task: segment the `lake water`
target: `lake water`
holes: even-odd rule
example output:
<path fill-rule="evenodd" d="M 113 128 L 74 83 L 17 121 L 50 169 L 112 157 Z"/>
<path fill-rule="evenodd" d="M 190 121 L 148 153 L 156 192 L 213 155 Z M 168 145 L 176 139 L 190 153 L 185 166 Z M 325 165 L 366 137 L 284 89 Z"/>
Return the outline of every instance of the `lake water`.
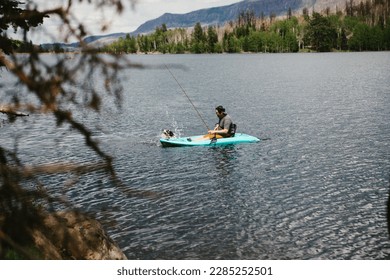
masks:
<path fill-rule="evenodd" d="M 107 231 L 131 259 L 390 259 L 390 240 L 387 230 L 386 207 L 390 184 L 390 52 L 374 53 L 191 55 L 167 55 L 131 56 L 131 60 L 151 66 L 169 64 L 172 71 L 211 128 L 218 121 L 213 108 L 223 104 L 238 126 L 238 131 L 253 135 L 263 139 L 260 143 L 221 147 L 177 148 L 162 148 L 159 139 L 162 129 L 168 128 L 183 136 L 203 134 L 206 128 L 167 69 L 127 70 L 120 74 L 125 89 L 121 111 L 111 104 L 98 116 L 81 113 L 79 117 L 94 128 L 94 134 L 106 151 L 114 156 L 118 174 L 128 188 L 156 193 L 158 197 L 130 197 L 110 184 L 104 177 L 98 174 L 80 178 L 80 183 L 65 190 L 62 184 L 71 177 L 63 176 L 46 178 L 48 189 L 61 194 L 66 194 L 77 207 L 95 213 L 101 221 L 114 220 L 114 224 L 106 224 Z M 82 149 L 83 140 L 65 128 L 56 129 L 46 116 L 33 116 L 0 128 L 2 145 L 11 147 L 15 138 L 19 144 L 18 149 L 24 159 L 36 162 L 52 162 L 60 159 L 85 162 L 93 159 L 92 153 Z"/>

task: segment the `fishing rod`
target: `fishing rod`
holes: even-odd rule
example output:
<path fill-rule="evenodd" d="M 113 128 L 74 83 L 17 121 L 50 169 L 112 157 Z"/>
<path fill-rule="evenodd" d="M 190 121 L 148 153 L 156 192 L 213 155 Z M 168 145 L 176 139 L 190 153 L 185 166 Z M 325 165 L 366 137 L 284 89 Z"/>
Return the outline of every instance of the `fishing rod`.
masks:
<path fill-rule="evenodd" d="M 189 96 L 171 71 L 166 64 L 164 64 L 166 68 L 174 79 L 181 89 L 191 104 L 198 115 L 200 119 L 201 119 L 207 130 L 208 132 L 210 129 L 205 121 L 196 107 L 192 101 Z"/>

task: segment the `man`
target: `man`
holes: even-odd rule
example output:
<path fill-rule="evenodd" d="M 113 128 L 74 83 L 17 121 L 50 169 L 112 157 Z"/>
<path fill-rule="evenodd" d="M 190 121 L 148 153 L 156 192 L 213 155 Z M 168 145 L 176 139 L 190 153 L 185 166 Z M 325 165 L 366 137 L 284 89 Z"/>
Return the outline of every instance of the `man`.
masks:
<path fill-rule="evenodd" d="M 215 126 L 214 130 L 209 130 L 208 133 L 214 138 L 221 138 L 230 137 L 234 136 L 236 126 L 233 122 L 230 116 L 225 112 L 225 108 L 223 106 L 219 106 L 215 109 L 217 115 L 219 119 L 219 123 Z"/>

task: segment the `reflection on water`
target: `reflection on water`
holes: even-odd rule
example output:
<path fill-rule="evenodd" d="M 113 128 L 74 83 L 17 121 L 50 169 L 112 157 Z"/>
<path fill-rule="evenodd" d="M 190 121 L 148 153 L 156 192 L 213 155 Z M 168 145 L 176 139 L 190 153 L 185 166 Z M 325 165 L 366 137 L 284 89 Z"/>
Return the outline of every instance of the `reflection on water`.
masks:
<path fill-rule="evenodd" d="M 226 175 L 228 178 L 229 176 L 233 171 L 234 173 L 235 163 L 238 159 L 238 153 L 236 152 L 237 146 L 233 145 L 229 145 L 227 146 L 210 148 L 210 150 L 213 150 L 212 155 L 212 157 L 215 163 L 215 167 L 218 172 L 220 173 L 221 179 L 222 181 Z"/>
<path fill-rule="evenodd" d="M 390 179 L 389 181 L 389 192 L 387 206 L 387 224 L 388 228 L 389 240 L 390 238 Z"/>

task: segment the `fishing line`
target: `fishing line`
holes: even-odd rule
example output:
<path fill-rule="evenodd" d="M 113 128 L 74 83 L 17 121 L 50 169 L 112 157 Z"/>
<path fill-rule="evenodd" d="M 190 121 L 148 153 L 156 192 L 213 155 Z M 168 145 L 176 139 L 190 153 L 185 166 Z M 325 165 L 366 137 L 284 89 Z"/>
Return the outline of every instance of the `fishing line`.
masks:
<path fill-rule="evenodd" d="M 173 74 L 170 70 L 166 64 L 164 64 L 166 68 L 174 79 L 181 89 L 191 104 L 198 115 L 200 119 L 201 119 L 207 130 L 211 130 L 210 129 L 205 121 L 196 107 L 184 89 Z"/>

